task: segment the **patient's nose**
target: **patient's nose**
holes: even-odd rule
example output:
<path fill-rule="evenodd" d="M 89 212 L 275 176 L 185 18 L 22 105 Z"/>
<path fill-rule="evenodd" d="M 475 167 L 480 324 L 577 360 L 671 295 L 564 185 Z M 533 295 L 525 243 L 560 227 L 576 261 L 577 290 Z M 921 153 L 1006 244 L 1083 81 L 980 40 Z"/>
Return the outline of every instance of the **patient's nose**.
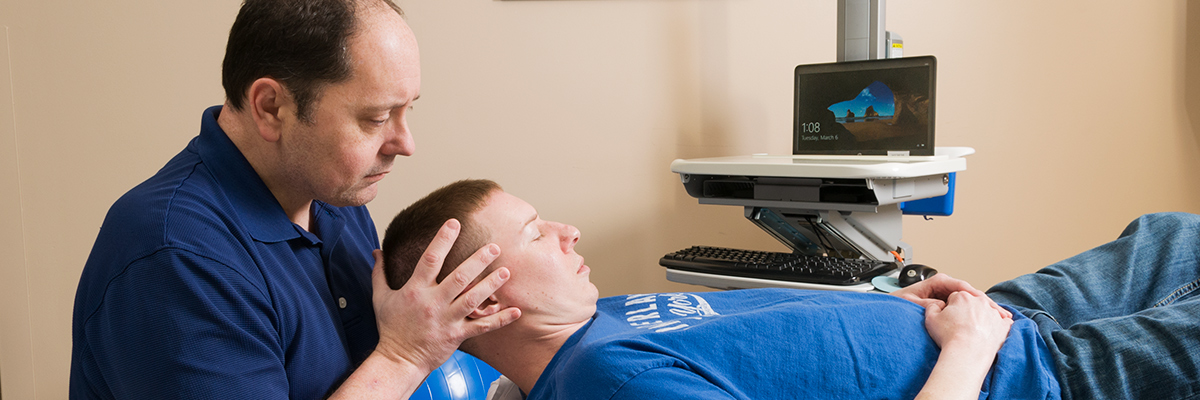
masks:
<path fill-rule="evenodd" d="M 561 245 L 563 252 L 570 252 L 578 241 L 580 236 L 580 232 L 576 227 L 566 224 L 559 224 L 562 233 L 560 237 Z"/>

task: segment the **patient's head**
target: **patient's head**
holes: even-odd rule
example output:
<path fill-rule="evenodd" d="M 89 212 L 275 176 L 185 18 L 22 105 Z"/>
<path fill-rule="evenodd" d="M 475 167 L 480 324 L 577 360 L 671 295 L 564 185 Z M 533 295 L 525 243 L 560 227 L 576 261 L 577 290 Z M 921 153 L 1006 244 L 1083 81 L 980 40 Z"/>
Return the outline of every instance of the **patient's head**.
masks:
<path fill-rule="evenodd" d="M 471 215 L 483 207 L 485 200 L 494 192 L 503 191 L 499 185 L 489 180 L 460 180 L 435 191 L 401 211 L 388 226 L 382 246 L 384 254 L 385 272 L 389 286 L 393 289 L 400 289 L 411 276 L 420 258 L 443 224 L 450 219 L 457 219 L 461 225 L 460 233 L 444 261 L 444 266 L 437 279 L 440 283 L 449 273 L 477 250 L 488 243 L 487 233 L 482 231 L 479 225 L 472 223 Z"/>
<path fill-rule="evenodd" d="M 448 218 L 458 219 L 462 226 L 460 235 L 446 259 L 439 277 L 439 281 L 486 243 L 496 243 L 500 248 L 500 255 L 485 271 L 506 267 L 511 273 L 510 279 L 476 311 L 482 316 L 509 307 L 519 307 L 523 313 L 517 324 L 555 324 L 585 321 L 594 313 L 598 290 L 589 280 L 590 270 L 574 249 L 580 235 L 578 228 L 565 224 L 543 220 L 531 205 L 505 192 L 495 182 L 484 180 L 463 180 L 439 189 L 400 212 L 388 227 L 383 244 L 385 255 L 385 270 L 390 287 L 399 288 L 407 281 L 425 249 Z"/>

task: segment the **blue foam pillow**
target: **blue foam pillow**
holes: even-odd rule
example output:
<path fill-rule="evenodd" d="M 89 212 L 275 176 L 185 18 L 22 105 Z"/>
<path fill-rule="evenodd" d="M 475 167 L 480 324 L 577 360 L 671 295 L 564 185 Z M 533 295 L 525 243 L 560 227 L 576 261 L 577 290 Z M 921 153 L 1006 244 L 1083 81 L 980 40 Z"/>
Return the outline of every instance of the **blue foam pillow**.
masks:
<path fill-rule="evenodd" d="M 430 374 L 425 381 L 411 396 L 409 400 L 485 400 L 491 383 L 500 377 L 500 373 L 482 361 L 466 353 L 456 350 L 452 357 L 441 366 Z"/>

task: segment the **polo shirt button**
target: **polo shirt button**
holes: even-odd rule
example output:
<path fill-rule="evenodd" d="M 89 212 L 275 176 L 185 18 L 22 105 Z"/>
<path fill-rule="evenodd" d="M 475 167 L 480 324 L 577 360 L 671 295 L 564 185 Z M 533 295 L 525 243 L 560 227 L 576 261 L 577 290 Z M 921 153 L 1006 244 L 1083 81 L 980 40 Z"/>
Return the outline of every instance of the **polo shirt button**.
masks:
<path fill-rule="evenodd" d="M 338 304 L 341 309 L 345 309 L 347 306 L 347 300 L 343 297 L 339 297 L 338 302 Z"/>

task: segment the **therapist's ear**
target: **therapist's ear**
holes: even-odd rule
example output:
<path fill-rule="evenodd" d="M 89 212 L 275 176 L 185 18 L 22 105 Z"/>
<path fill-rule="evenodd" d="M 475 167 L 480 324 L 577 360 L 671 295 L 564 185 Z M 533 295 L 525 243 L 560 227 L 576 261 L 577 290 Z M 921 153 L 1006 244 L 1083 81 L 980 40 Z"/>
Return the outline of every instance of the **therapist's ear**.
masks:
<path fill-rule="evenodd" d="M 468 319 L 477 319 L 486 317 L 495 314 L 502 309 L 497 297 L 494 293 L 486 299 L 468 315 Z"/>
<path fill-rule="evenodd" d="M 254 120 L 260 136 L 268 142 L 277 142 L 282 134 L 283 114 L 287 108 L 284 103 L 291 100 L 280 82 L 270 77 L 265 77 L 254 80 L 247 92 L 247 108 Z"/>

